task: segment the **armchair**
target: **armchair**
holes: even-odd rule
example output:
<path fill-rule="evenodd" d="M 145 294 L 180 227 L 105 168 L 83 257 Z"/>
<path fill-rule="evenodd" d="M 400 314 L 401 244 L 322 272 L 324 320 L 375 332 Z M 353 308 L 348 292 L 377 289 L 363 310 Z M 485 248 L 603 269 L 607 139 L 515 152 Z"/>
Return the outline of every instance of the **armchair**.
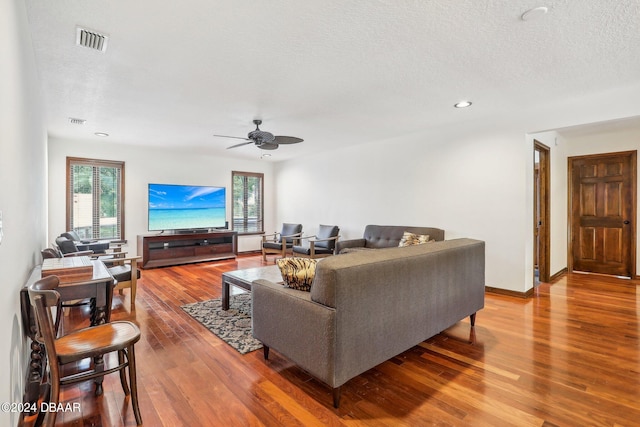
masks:
<path fill-rule="evenodd" d="M 102 260 L 107 261 L 113 258 L 121 258 L 126 256 L 126 252 L 122 252 L 120 246 L 119 246 L 108 252 L 104 250 L 104 246 L 100 246 L 101 251 L 96 251 L 89 249 L 81 249 L 76 246 L 76 242 L 62 235 L 56 238 L 55 243 L 58 249 L 47 248 L 41 251 L 43 258 L 50 258 L 74 256 L 88 256 Z M 110 244 L 106 243 L 107 247 Z"/>
<path fill-rule="evenodd" d="M 74 231 L 73 230 L 61 234 L 60 236 L 63 237 L 65 237 L 75 242 L 81 242 L 82 240 L 78 234 Z"/>
<path fill-rule="evenodd" d="M 52 258 L 74 257 L 75 256 L 89 256 L 93 255 L 93 251 L 81 251 L 71 252 L 64 254 L 61 252 L 59 248 L 55 248 L 51 247 L 52 248 L 46 248 L 40 251 L 43 259 Z"/>
<path fill-rule="evenodd" d="M 88 239 L 83 239 L 79 236 L 77 232 L 73 231 L 68 231 L 61 234 L 59 237 L 66 238 L 74 243 L 78 250 L 91 250 L 95 253 L 107 253 L 112 246 L 112 242 L 106 240 Z"/>
<path fill-rule="evenodd" d="M 74 241 L 66 237 L 61 235 L 55 239 L 55 243 L 59 250 L 63 256 L 67 256 L 67 254 L 72 254 L 80 252 L 84 252 L 83 255 L 88 255 L 93 254 L 93 251 L 89 250 L 84 251 L 80 251 L 77 247 Z"/>
<path fill-rule="evenodd" d="M 280 233 L 275 233 L 262 236 L 262 249 L 263 261 L 267 262 L 266 255 L 269 253 L 281 254 L 281 257 L 285 257 L 287 249 L 291 249 L 295 245 L 299 244 L 299 240 L 302 235 L 302 224 L 283 223 L 282 229 Z M 268 240 L 270 238 L 273 240 Z"/>
<path fill-rule="evenodd" d="M 107 251 L 116 252 L 120 252 L 123 245 L 127 244 L 127 241 L 123 239 L 115 240 L 82 239 L 78 234 L 78 233 L 72 230 L 61 234 L 60 237 L 65 237 L 75 243 L 82 251 L 85 246 L 97 253 Z"/>
<path fill-rule="evenodd" d="M 297 256 L 306 257 L 314 259 L 329 256 L 334 254 L 336 243 L 339 238 L 339 226 L 324 225 L 320 225 L 317 235 L 301 237 L 302 241 L 308 239 L 309 246 L 295 245 L 292 249 L 292 255 Z"/>

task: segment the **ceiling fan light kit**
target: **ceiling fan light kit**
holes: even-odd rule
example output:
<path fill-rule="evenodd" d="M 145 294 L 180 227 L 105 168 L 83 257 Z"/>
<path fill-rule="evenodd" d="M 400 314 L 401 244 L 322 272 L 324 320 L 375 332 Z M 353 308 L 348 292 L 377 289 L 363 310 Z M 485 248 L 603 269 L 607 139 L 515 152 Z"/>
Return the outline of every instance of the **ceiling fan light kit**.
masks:
<path fill-rule="evenodd" d="M 280 144 L 292 144 L 301 142 L 304 140 L 296 137 L 284 136 L 274 136 L 272 133 L 260 130 L 259 127 L 263 122 L 259 118 L 252 121 L 257 126 L 255 130 L 248 133 L 247 138 L 222 135 L 215 135 L 213 136 L 238 139 L 243 139 L 247 142 L 240 143 L 226 148 L 229 149 L 234 148 L 254 143 L 258 148 L 265 150 L 274 150 L 278 148 Z"/>

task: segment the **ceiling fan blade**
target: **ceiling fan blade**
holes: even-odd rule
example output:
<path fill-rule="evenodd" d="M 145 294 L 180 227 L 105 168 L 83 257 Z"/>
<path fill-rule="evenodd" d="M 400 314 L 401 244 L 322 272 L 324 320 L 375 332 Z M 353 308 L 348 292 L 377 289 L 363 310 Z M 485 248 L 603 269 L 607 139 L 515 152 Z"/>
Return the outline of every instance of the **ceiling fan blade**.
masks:
<path fill-rule="evenodd" d="M 213 134 L 214 137 L 232 138 L 246 141 L 226 148 L 229 149 L 239 147 L 253 143 L 259 148 L 263 150 L 277 150 L 280 144 L 293 144 L 303 142 L 302 138 L 287 136 L 274 136 L 272 133 L 260 130 L 259 125 L 263 122 L 259 119 L 256 119 L 252 122 L 256 125 L 256 129 L 248 134 L 246 138 L 233 136 Z"/>
<path fill-rule="evenodd" d="M 272 143 L 281 144 L 290 144 L 299 143 L 303 141 L 303 139 L 295 137 L 285 136 L 275 136 L 275 138 L 272 142 Z"/>
<path fill-rule="evenodd" d="M 227 135 L 216 135 L 214 134 L 213 136 L 217 137 L 232 138 L 237 139 L 241 139 L 246 141 L 250 141 L 251 140 L 245 137 L 225 136 Z"/>
<path fill-rule="evenodd" d="M 259 148 L 265 150 L 274 150 L 278 148 L 278 144 L 272 143 L 263 143 L 259 145 L 256 146 Z"/>
<path fill-rule="evenodd" d="M 226 148 L 229 149 L 234 148 L 250 144 L 254 143 L 254 141 L 250 140 L 249 141 L 242 143 L 240 143 Z"/>

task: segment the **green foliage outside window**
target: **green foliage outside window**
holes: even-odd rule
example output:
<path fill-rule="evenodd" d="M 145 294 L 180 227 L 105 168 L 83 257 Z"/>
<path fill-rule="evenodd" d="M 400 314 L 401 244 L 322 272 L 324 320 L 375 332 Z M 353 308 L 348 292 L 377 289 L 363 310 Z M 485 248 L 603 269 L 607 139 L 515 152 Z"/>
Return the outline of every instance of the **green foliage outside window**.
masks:
<path fill-rule="evenodd" d="M 123 227 L 124 221 L 122 209 L 124 172 L 124 163 L 98 160 L 68 158 L 69 179 L 67 192 L 68 196 L 67 214 L 68 222 L 68 229 L 76 231 L 82 238 L 93 239 L 123 239 Z"/>
<path fill-rule="evenodd" d="M 263 174 L 242 172 L 232 172 L 232 193 L 233 205 L 232 209 L 233 229 L 241 233 L 258 233 L 263 231 Z"/>

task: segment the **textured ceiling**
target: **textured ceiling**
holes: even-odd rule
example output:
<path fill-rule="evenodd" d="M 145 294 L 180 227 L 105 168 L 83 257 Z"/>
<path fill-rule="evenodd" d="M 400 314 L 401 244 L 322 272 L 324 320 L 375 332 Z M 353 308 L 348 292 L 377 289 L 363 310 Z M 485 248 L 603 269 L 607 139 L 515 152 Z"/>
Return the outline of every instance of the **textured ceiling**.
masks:
<path fill-rule="evenodd" d="M 265 152 L 251 145 L 226 151 L 239 140 L 216 138 L 214 134 L 244 136 L 253 129 L 253 118 L 263 119 L 262 129 L 276 134 L 305 138 L 302 144 L 283 146 L 272 154 L 275 160 L 454 125 L 464 127 L 527 110 L 548 109 L 587 94 L 636 86 L 640 83 L 640 0 L 477 0 L 386 0 L 370 1 L 200 0 L 171 1 L 26 0 L 35 54 L 44 93 L 49 135 L 56 138 L 95 139 L 94 131 L 111 134 L 104 142 L 181 148 L 214 154 L 256 158 Z M 109 35 L 107 52 L 103 53 L 74 45 L 77 25 Z M 524 21 L 519 19 L 524 11 L 544 4 L 550 11 L 539 19 Z M 462 111 L 451 106 L 461 99 L 471 99 L 475 105 Z M 86 119 L 85 125 L 69 124 L 69 117 Z"/>

